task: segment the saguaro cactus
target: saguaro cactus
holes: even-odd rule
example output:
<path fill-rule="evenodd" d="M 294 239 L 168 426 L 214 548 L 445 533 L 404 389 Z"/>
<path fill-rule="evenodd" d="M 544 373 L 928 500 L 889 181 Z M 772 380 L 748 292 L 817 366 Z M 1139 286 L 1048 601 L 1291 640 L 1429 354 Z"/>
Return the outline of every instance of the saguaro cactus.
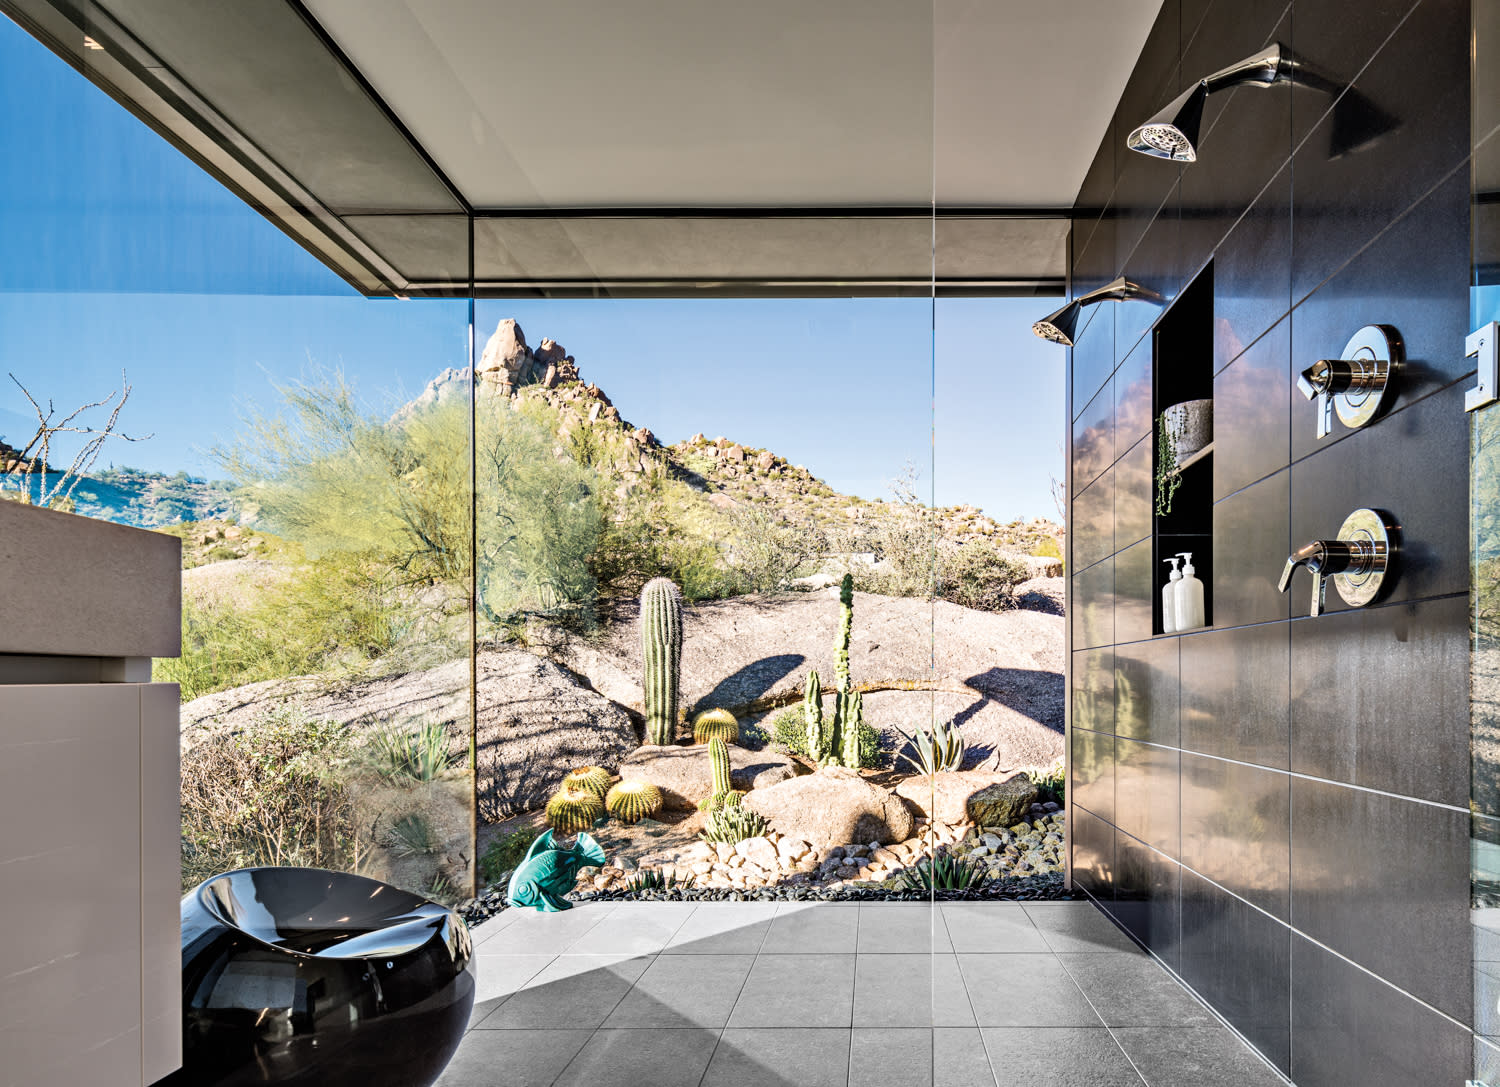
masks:
<path fill-rule="evenodd" d="M 670 579 L 658 578 L 649 582 L 642 591 L 640 620 L 644 670 L 643 680 L 647 743 L 659 745 L 670 744 L 675 739 L 678 711 L 680 669 L 682 642 L 682 594 Z"/>

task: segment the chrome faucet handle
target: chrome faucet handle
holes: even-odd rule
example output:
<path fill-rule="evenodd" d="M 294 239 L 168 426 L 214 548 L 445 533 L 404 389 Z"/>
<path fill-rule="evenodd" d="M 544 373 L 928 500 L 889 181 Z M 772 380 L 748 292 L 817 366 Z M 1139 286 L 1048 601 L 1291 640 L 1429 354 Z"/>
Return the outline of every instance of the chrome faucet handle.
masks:
<path fill-rule="evenodd" d="M 1356 428 L 1371 422 L 1389 400 L 1393 392 L 1392 370 L 1402 359 L 1402 342 L 1396 331 L 1388 326 L 1370 325 L 1360 329 L 1346 345 L 1341 358 L 1318 360 L 1298 374 L 1296 385 L 1304 397 L 1317 403 L 1317 438 L 1322 439 L 1331 434 L 1334 410 L 1347 427 Z"/>
<path fill-rule="evenodd" d="M 1332 578 L 1345 602 L 1357 607 L 1367 604 L 1378 595 L 1393 552 L 1391 537 L 1395 527 L 1388 517 L 1374 510 L 1360 509 L 1351 514 L 1341 527 L 1337 539 L 1311 541 L 1288 556 L 1278 583 L 1279 592 L 1287 593 L 1297 566 L 1305 566 L 1313 576 L 1310 616 L 1320 616 L 1325 600 L 1327 578 Z"/>

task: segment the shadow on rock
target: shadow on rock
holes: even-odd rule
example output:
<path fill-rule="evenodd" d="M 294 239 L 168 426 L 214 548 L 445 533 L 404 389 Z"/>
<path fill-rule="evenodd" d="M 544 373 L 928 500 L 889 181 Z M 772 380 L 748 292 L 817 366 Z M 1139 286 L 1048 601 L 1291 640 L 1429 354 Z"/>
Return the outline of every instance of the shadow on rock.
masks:
<path fill-rule="evenodd" d="M 784 653 L 763 658 L 746 665 L 719 681 L 711 691 L 694 705 L 691 712 L 695 713 L 714 707 L 734 708 L 747 706 L 769 693 L 775 685 L 789 675 L 807 659 L 802 654 Z"/>

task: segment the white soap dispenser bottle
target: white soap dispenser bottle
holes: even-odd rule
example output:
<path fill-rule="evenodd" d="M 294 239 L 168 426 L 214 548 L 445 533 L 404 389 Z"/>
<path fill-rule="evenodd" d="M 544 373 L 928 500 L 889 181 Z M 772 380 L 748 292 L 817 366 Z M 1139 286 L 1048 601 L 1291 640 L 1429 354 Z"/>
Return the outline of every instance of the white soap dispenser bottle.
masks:
<path fill-rule="evenodd" d="M 1181 580 L 1176 587 L 1176 603 L 1175 616 L 1178 630 L 1187 630 L 1204 626 L 1206 622 L 1204 598 L 1204 587 L 1202 581 L 1195 576 L 1195 569 L 1192 563 L 1192 553 L 1178 553 L 1185 560 Z"/>
<path fill-rule="evenodd" d="M 1182 575 L 1177 565 L 1181 560 L 1177 558 L 1169 558 L 1161 561 L 1172 566 L 1168 582 L 1162 589 L 1162 633 L 1173 633 L 1179 628 L 1176 619 L 1177 593 Z"/>

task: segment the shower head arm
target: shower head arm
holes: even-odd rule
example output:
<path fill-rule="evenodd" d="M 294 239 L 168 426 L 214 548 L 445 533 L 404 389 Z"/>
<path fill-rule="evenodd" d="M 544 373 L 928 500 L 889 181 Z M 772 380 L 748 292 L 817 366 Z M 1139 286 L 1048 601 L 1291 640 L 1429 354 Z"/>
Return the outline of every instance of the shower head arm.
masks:
<path fill-rule="evenodd" d="M 1277 41 L 1263 50 L 1211 74 L 1199 82 L 1206 93 L 1211 93 L 1241 85 L 1268 87 L 1285 82 L 1298 84 L 1333 95 L 1342 92 L 1346 86 L 1298 57 Z"/>

